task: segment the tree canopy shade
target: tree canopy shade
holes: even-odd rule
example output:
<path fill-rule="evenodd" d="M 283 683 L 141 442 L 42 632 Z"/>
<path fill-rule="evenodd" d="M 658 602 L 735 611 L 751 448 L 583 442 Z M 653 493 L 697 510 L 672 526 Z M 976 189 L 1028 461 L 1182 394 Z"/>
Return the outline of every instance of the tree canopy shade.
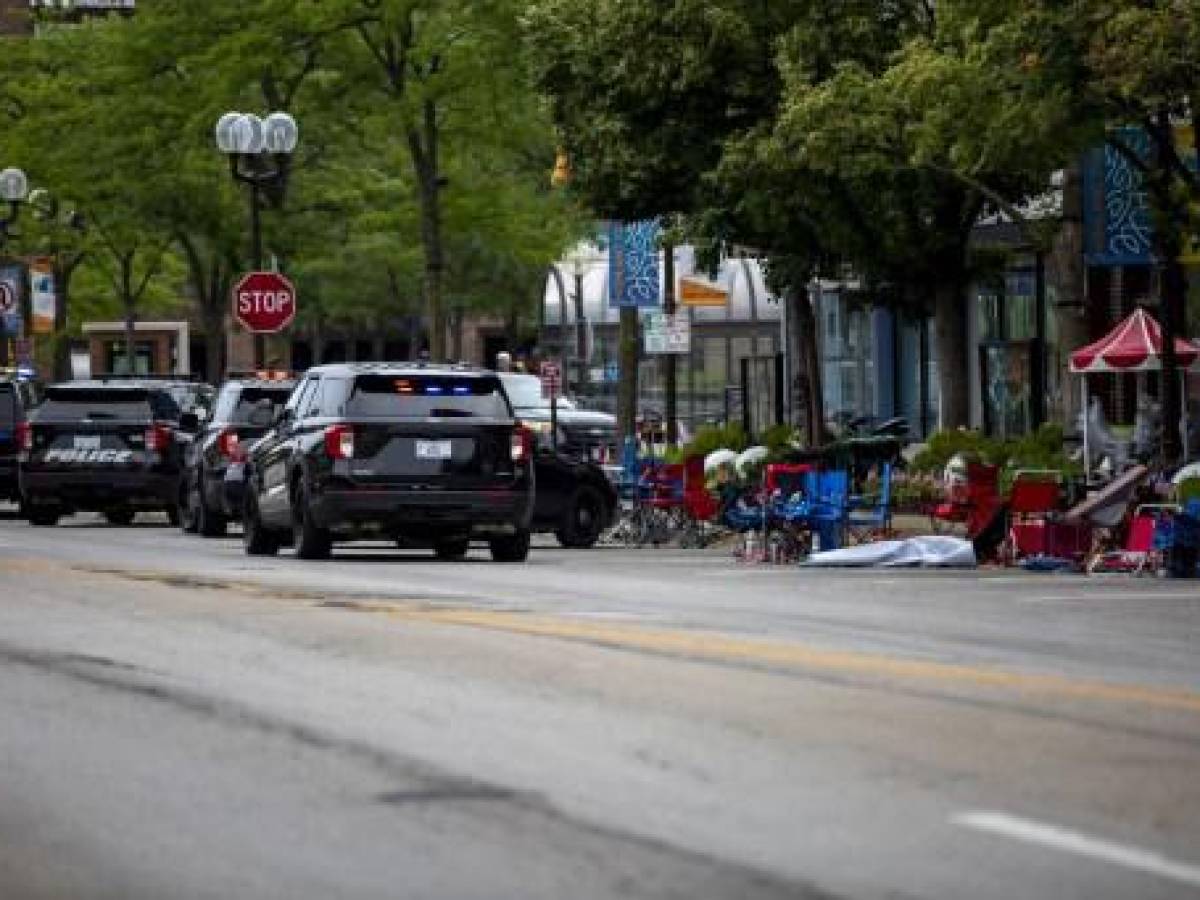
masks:
<path fill-rule="evenodd" d="M 533 0 L 526 21 L 538 72 L 584 197 L 601 216 L 670 209 L 687 212 L 693 236 L 715 248 L 742 245 L 766 255 L 776 288 L 803 301 L 805 283 L 813 274 L 856 271 L 870 300 L 934 314 L 943 427 L 968 425 L 966 290 L 982 260 L 973 253 L 969 236 L 984 211 L 1003 211 L 1025 228 L 1027 240 L 1038 245 L 1048 237 L 1019 214 L 1021 203 L 1047 190 L 1052 175 L 1101 135 L 1114 110 L 1086 97 L 1070 79 L 1090 66 L 1085 32 L 1107 14 L 1107 30 L 1131 33 L 1139 24 L 1119 13 L 1133 4 L 1095 1 L 1096 14 L 1071 23 L 1079 4 L 984 0 L 836 0 L 703 0 Z M 1139 67 L 1134 52 L 1121 57 L 1144 78 L 1125 95 L 1152 93 L 1178 65 Z M 1194 18 L 1195 4 L 1160 3 L 1182 15 Z M 1041 36 L 1045 49 L 1029 44 L 1047 17 L 1054 28 Z M 1186 40 L 1172 35 L 1172 59 L 1183 60 Z M 805 329 L 806 302 L 795 306 Z"/>
<path fill-rule="evenodd" d="M 5 43 L 0 66 L 0 158 L 22 166 L 89 225 L 80 241 L 76 313 L 140 315 L 158 301 L 186 294 L 206 322 L 212 360 L 221 358 L 230 283 L 247 266 L 247 205 L 212 140 L 213 124 L 227 110 L 291 112 L 300 124 L 301 142 L 289 170 L 287 194 L 269 197 L 263 215 L 267 254 L 296 276 L 307 322 L 340 322 L 377 330 L 407 316 L 426 314 L 442 323 L 425 329 L 438 355 L 445 355 L 445 308 L 497 312 L 512 320 L 532 317 L 540 274 L 578 234 L 578 212 L 546 184 L 554 148 L 544 108 L 510 49 L 520 4 L 497 2 L 461 4 L 295 0 L 157 0 L 140 5 L 135 16 L 51 29 L 34 39 Z M 383 65 L 390 42 L 409 40 L 407 57 L 389 73 Z M 38 250 L 49 238 L 26 226 L 16 250 Z"/>

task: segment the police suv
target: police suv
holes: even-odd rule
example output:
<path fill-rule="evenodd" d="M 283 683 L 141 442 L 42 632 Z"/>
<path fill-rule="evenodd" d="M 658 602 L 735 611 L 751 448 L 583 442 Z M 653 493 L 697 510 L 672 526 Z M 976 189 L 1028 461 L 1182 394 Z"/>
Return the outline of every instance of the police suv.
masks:
<path fill-rule="evenodd" d="M 138 511 L 165 511 L 173 524 L 179 524 L 177 503 L 183 445 L 197 425 L 194 413 L 183 415 L 166 382 L 101 380 L 63 383 L 48 387 L 44 401 L 21 427 L 20 489 L 24 511 L 32 525 L 53 526 L 61 516 L 82 510 L 101 511 L 112 524 L 129 524 Z"/>

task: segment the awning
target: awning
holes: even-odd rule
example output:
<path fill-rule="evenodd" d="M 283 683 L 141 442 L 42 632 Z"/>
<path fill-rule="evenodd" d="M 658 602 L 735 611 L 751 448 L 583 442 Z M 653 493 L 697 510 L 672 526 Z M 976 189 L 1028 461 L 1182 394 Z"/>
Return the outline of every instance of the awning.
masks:
<path fill-rule="evenodd" d="M 1103 338 L 1071 353 L 1070 370 L 1076 373 L 1110 373 L 1156 371 L 1161 368 L 1162 336 L 1161 326 L 1148 312 L 1139 308 Z M 1176 359 L 1180 369 L 1200 369 L 1200 344 L 1178 337 L 1175 342 Z"/>

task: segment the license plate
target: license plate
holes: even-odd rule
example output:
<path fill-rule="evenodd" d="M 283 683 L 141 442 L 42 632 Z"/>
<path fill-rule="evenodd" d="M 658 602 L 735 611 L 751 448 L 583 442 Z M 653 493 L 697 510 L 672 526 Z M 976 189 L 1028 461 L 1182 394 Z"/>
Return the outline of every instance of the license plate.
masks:
<path fill-rule="evenodd" d="M 99 450 L 102 446 L 102 440 L 100 436 L 77 436 L 74 436 L 73 447 L 77 450 Z"/>
<path fill-rule="evenodd" d="M 415 446 L 417 459 L 436 460 L 446 460 L 452 457 L 452 442 L 448 440 L 440 441 L 425 441 L 417 440 Z"/>

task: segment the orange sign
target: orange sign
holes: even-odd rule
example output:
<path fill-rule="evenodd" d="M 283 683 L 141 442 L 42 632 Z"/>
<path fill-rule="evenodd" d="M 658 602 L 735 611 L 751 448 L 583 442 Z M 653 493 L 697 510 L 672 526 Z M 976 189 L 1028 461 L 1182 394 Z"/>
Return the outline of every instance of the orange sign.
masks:
<path fill-rule="evenodd" d="M 728 302 L 728 291 L 709 282 L 695 278 L 683 277 L 680 281 L 680 302 L 686 306 L 725 306 Z"/>

